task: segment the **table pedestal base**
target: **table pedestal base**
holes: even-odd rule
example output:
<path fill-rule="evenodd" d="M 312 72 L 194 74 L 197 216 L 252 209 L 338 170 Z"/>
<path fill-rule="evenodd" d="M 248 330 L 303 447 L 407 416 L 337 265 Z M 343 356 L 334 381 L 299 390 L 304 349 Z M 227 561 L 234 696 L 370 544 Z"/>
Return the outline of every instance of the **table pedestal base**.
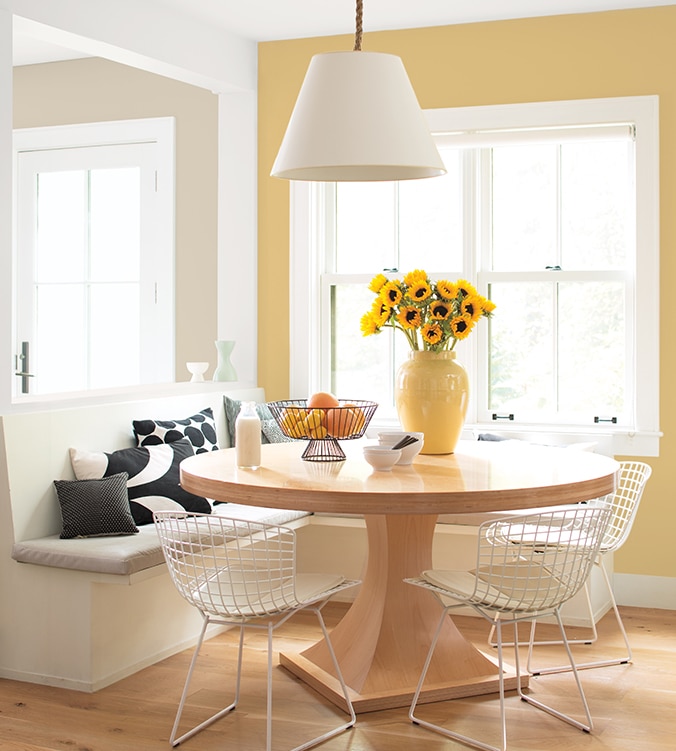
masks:
<path fill-rule="evenodd" d="M 404 583 L 403 578 L 414 577 L 432 566 L 432 540 L 437 516 L 413 515 L 365 516 L 369 543 L 368 565 L 359 593 L 349 610 L 331 633 L 331 640 L 356 712 L 367 712 L 410 705 L 432 639 L 442 613 L 442 606 L 432 592 Z M 422 701 L 427 702 L 491 693 L 499 691 L 497 661 L 478 650 L 463 637 L 450 617 L 446 616 L 427 676 Z M 281 654 L 280 663 L 337 705 L 345 708 L 345 702 L 323 639 L 299 655 Z M 506 689 L 516 689 L 516 676 L 506 673 Z M 528 675 L 521 678 L 524 688 L 528 682 Z"/>
<path fill-rule="evenodd" d="M 319 693 L 337 706 L 347 711 L 340 685 L 336 678 L 299 654 L 280 654 L 280 664 Z M 419 699 L 419 703 L 426 703 L 499 692 L 498 678 L 497 674 L 457 683 L 427 684 Z M 412 687 L 360 693 L 349 688 L 350 698 L 357 714 L 373 711 L 410 706 L 416 686 Z M 516 689 L 516 678 L 513 671 L 505 671 L 505 691 Z M 522 688 L 528 687 L 528 675 L 521 675 Z"/>

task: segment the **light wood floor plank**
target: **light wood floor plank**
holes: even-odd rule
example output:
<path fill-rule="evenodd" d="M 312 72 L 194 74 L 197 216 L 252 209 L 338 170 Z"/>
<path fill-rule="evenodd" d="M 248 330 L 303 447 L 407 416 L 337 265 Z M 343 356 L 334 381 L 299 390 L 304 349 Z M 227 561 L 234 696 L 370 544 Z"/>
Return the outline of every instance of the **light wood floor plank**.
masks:
<path fill-rule="evenodd" d="M 581 671 L 595 725 L 593 734 L 585 734 L 513 698 L 508 698 L 508 740 L 511 751 L 644 751 L 673 751 L 675 746 L 676 668 L 676 611 L 621 608 L 635 656 L 633 664 Z M 169 734 L 191 654 L 187 650 L 96 693 L 90 694 L 0 679 L 0 751 L 167 751 Z M 256 751 L 264 747 L 265 677 L 265 639 L 255 635 L 248 638 L 241 705 L 231 714 L 180 747 L 197 751 L 223 750 Z M 409 751 L 424 747 L 428 751 L 464 748 L 409 723 L 404 709 L 360 714 L 356 728 L 321 745 L 325 751 Z M 341 722 L 344 715 L 279 666 L 274 673 L 275 706 L 274 749 L 286 749 L 320 732 L 325 724 Z M 229 701 L 230 679 L 235 668 L 236 641 L 231 634 L 222 634 L 205 644 L 184 721 L 195 723 Z M 492 697 L 478 697 L 420 707 L 420 714 L 438 722 L 450 722 L 460 732 L 484 734 L 494 728 L 496 735 L 487 741 L 497 740 L 497 703 Z M 575 714 L 580 710 L 570 674 L 531 678 L 531 692 Z M 285 651 L 304 649 L 318 637 L 315 618 L 301 615 L 279 630 L 275 647 Z M 596 645 L 574 647 L 579 660 L 586 660 L 621 653 L 622 645 L 612 617 L 607 615 L 599 626 L 600 638 Z M 481 648 L 486 648 L 488 627 L 480 618 L 456 618 L 461 630 Z M 537 653 L 542 665 L 560 663 L 560 647 L 540 647 Z M 341 604 L 327 606 L 327 621 L 334 624 L 341 613 Z"/>

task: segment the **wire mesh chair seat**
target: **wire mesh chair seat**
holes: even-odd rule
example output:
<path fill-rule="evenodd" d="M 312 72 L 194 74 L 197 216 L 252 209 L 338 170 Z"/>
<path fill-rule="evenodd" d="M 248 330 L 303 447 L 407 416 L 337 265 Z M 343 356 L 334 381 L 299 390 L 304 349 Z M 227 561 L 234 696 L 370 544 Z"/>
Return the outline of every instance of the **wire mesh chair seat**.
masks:
<path fill-rule="evenodd" d="M 360 583 L 334 574 L 296 573 L 296 538 L 294 530 L 288 527 L 240 520 L 223 516 L 168 511 L 154 513 L 155 525 L 172 581 L 181 596 L 199 611 L 203 619 L 202 626 L 189 668 L 170 737 L 171 746 L 177 746 L 233 710 L 239 702 L 245 628 L 267 631 L 267 653 L 266 750 L 270 751 L 272 743 L 272 673 L 273 632 L 301 609 L 316 613 L 347 708 L 348 721 L 294 748 L 298 751 L 312 747 L 352 727 L 357 719 L 320 610 L 334 594 Z M 238 659 L 233 702 L 177 738 L 180 723 L 197 660 L 207 629 L 211 623 L 239 627 Z"/>
<path fill-rule="evenodd" d="M 518 623 L 551 614 L 556 618 L 586 718 L 582 722 L 539 701 L 522 691 L 517 636 L 513 641 L 517 692 L 520 699 L 584 731 L 591 731 L 593 722 L 560 616 L 560 607 L 583 587 L 591 569 L 610 518 L 610 508 L 600 505 L 594 507 L 580 506 L 573 509 L 520 514 L 483 523 L 479 528 L 476 567 L 471 571 L 429 570 L 403 581 L 433 592 L 443 605 L 443 611 L 427 655 L 409 711 L 409 718 L 415 723 L 455 740 L 486 751 L 506 751 L 507 741 L 502 629 L 505 623 L 512 624 L 516 635 Z M 423 719 L 415 712 L 434 652 L 447 615 L 452 609 L 469 606 L 496 627 L 498 654 L 501 745 L 495 746 Z M 548 533 L 534 545 L 533 537 L 545 528 Z"/>
<path fill-rule="evenodd" d="M 594 563 L 600 571 L 617 625 L 625 645 L 626 654 L 620 657 L 595 661 L 577 663 L 577 669 L 585 669 L 629 663 L 632 659 L 632 652 L 628 637 L 619 611 L 608 572 L 603 560 L 605 555 L 617 551 L 626 541 L 632 528 L 646 484 L 653 471 L 648 464 L 640 462 L 620 462 L 620 466 L 616 491 L 608 496 L 587 502 L 588 506 L 602 503 L 611 505 L 611 518 Z M 529 640 L 520 644 L 529 646 L 527 668 L 534 675 L 550 674 L 571 670 L 567 665 L 542 668 L 533 668 L 533 648 L 537 646 L 554 645 L 562 642 L 554 640 L 535 640 L 537 622 L 533 621 L 531 628 Z M 584 587 L 585 601 L 590 624 L 590 633 L 577 639 L 569 639 L 569 644 L 583 644 L 590 645 L 597 641 L 598 633 L 589 588 L 588 580 Z M 494 630 L 490 631 L 489 643 L 495 647 Z"/>

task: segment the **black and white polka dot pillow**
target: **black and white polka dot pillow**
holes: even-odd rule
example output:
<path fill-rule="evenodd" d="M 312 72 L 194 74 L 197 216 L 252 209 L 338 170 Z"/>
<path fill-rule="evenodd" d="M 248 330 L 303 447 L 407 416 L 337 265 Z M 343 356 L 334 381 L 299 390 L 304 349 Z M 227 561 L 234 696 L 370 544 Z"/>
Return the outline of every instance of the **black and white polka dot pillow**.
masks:
<path fill-rule="evenodd" d="M 209 407 L 196 414 L 183 419 L 171 420 L 154 420 L 150 419 L 133 421 L 133 429 L 136 440 L 137 446 L 148 446 L 171 443 L 186 438 L 190 441 L 196 454 L 219 449 L 214 417 L 212 409 Z"/>

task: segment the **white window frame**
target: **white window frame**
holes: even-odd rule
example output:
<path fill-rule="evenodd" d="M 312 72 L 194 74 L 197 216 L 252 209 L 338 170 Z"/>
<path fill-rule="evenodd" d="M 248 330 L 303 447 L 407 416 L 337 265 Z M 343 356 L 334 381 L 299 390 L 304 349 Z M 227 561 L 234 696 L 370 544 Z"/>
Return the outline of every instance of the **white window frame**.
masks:
<path fill-rule="evenodd" d="M 466 430 L 498 432 L 512 437 L 554 443 L 593 442 L 602 453 L 638 456 L 659 456 L 659 333 L 659 100 L 657 96 L 627 97 L 430 110 L 425 112 L 432 134 L 474 131 L 561 127 L 603 123 L 633 123 L 636 129 L 636 244 L 638 255 L 635 280 L 636 318 L 632 326 L 634 361 L 632 365 L 635 388 L 635 410 L 633 428 L 614 428 L 606 424 L 595 427 L 520 424 L 513 426 L 478 421 L 475 399 L 467 418 Z M 319 325 L 321 321 L 318 248 L 324 248 L 327 228 L 319 224 L 317 205 L 331 185 L 292 182 L 291 187 L 290 262 L 290 397 L 302 398 L 326 385 L 323 375 Z M 487 372 L 487 327 L 479 327 L 475 338 L 463 346 L 463 360 L 479 397 L 485 395 L 486 383 L 479 385 L 476 374 Z"/>
<path fill-rule="evenodd" d="M 14 196 L 13 301 L 13 349 L 17 354 L 20 344 L 17 329 L 17 312 L 22 302 L 18 297 L 18 247 L 17 236 L 21 230 L 18 201 L 21 175 L 19 166 L 22 155 L 43 151 L 94 148 L 113 145 L 153 144 L 155 168 L 154 186 L 155 198 L 155 219 L 142 228 L 141 278 L 144 289 L 144 302 L 140 314 L 145 323 L 144 330 L 153 334 L 143 336 L 141 346 L 141 383 L 173 382 L 175 366 L 175 117 L 166 117 L 20 129 L 15 130 L 13 136 Z M 41 401 L 57 398 L 62 395 L 41 394 L 37 396 L 20 394 L 14 378 L 12 403 L 21 403 L 37 399 Z M 65 397 L 71 398 L 76 394 L 70 391 Z"/>

